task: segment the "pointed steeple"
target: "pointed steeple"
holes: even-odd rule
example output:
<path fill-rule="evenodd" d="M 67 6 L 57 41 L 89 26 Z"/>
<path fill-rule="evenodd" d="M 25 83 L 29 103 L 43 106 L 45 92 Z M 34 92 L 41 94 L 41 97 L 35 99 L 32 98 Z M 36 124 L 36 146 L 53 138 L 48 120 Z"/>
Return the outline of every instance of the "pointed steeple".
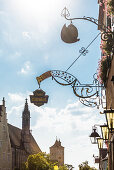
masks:
<path fill-rule="evenodd" d="M 2 102 L 3 100 L 3 105 L 5 108 L 5 99 L 4 96 Z"/>
<path fill-rule="evenodd" d="M 28 130 L 29 132 L 30 128 L 30 111 L 29 111 L 27 99 L 26 100 L 23 113 L 22 114 L 22 130 Z"/>
<path fill-rule="evenodd" d="M 27 99 L 26 99 L 25 103 L 24 110 L 22 113 L 22 134 L 21 132 L 22 136 L 22 141 L 24 144 L 30 142 L 30 111 L 29 111 Z"/>
<path fill-rule="evenodd" d="M 24 100 L 26 101 L 25 104 L 24 111 L 28 111 L 29 109 L 28 110 L 28 105 L 27 98 Z"/>

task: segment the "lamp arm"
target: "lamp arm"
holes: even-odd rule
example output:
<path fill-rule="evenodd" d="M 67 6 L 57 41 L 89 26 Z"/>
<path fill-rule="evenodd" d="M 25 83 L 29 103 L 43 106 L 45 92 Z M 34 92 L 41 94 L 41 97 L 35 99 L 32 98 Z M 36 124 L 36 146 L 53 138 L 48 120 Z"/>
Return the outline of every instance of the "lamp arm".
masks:
<path fill-rule="evenodd" d="M 102 125 L 96 124 L 92 127 L 100 126 L 99 127 Z"/>

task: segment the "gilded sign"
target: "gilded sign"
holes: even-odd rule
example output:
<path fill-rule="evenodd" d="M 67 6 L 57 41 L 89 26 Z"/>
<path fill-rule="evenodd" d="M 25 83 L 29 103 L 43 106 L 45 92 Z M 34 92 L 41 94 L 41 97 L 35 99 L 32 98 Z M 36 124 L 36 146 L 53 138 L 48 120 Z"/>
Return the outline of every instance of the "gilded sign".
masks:
<path fill-rule="evenodd" d="M 39 89 L 36 90 L 32 93 L 35 95 L 30 95 L 30 99 L 31 103 L 32 103 L 37 106 L 39 107 L 39 106 L 43 105 L 45 105 L 43 104 L 48 102 L 48 97 L 50 96 L 46 95 L 45 96 L 45 92 L 43 90 Z"/>

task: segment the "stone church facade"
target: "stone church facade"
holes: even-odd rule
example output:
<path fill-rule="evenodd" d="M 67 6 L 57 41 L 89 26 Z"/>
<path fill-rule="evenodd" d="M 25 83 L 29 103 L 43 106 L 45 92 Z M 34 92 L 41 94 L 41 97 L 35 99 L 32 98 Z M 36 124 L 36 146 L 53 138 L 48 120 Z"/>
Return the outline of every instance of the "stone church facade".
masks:
<path fill-rule="evenodd" d="M 30 112 L 28 107 L 27 98 L 26 100 L 23 112 L 22 113 L 22 129 L 19 128 L 7 123 L 7 114 L 6 112 L 5 101 L 3 97 L 3 101 L 1 106 L 0 104 L 0 170 L 13 170 L 16 168 L 20 170 L 24 162 L 26 162 L 27 159 L 30 154 L 36 154 L 40 152 L 41 152 L 41 150 L 33 137 L 30 131 Z M 60 140 L 57 140 L 57 138 L 53 146 L 50 147 L 50 160 L 53 162 L 58 162 L 59 167 L 60 166 L 64 165 L 64 148 L 61 144 Z"/>
<path fill-rule="evenodd" d="M 9 135 L 8 128 L 7 119 L 7 115 L 5 106 L 5 102 L 3 98 L 3 103 L 4 104 L 0 105 L 0 170 L 6 170 L 4 169 L 11 170 L 12 170 L 12 152 L 10 140 Z"/>
<path fill-rule="evenodd" d="M 14 168 L 18 168 L 19 169 L 21 168 L 23 163 L 27 160 L 27 157 L 31 154 L 36 154 L 40 152 L 41 152 L 41 150 L 37 144 L 30 131 L 30 112 L 28 108 L 28 104 L 26 99 L 24 110 L 22 114 L 22 129 L 20 129 L 7 123 L 7 116 L 5 104 L 5 100 L 3 98 L 3 102 L 1 106 L 0 104 L 0 170 L 14 170 Z"/>

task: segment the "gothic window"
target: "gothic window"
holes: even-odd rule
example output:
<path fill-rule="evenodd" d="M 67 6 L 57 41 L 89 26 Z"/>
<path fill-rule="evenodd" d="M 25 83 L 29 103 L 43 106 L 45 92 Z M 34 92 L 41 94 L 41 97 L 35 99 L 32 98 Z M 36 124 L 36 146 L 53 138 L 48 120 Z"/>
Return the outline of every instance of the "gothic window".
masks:
<path fill-rule="evenodd" d="M 2 146 L 2 140 L 0 140 L 0 149 Z"/>
<path fill-rule="evenodd" d="M 5 160 L 5 151 L 3 154 L 3 160 Z"/>
<path fill-rule="evenodd" d="M 3 131 L 5 131 L 5 125 L 3 123 Z"/>
<path fill-rule="evenodd" d="M 8 163 L 10 161 L 10 157 L 11 157 L 10 153 L 8 153 L 7 157 Z"/>

